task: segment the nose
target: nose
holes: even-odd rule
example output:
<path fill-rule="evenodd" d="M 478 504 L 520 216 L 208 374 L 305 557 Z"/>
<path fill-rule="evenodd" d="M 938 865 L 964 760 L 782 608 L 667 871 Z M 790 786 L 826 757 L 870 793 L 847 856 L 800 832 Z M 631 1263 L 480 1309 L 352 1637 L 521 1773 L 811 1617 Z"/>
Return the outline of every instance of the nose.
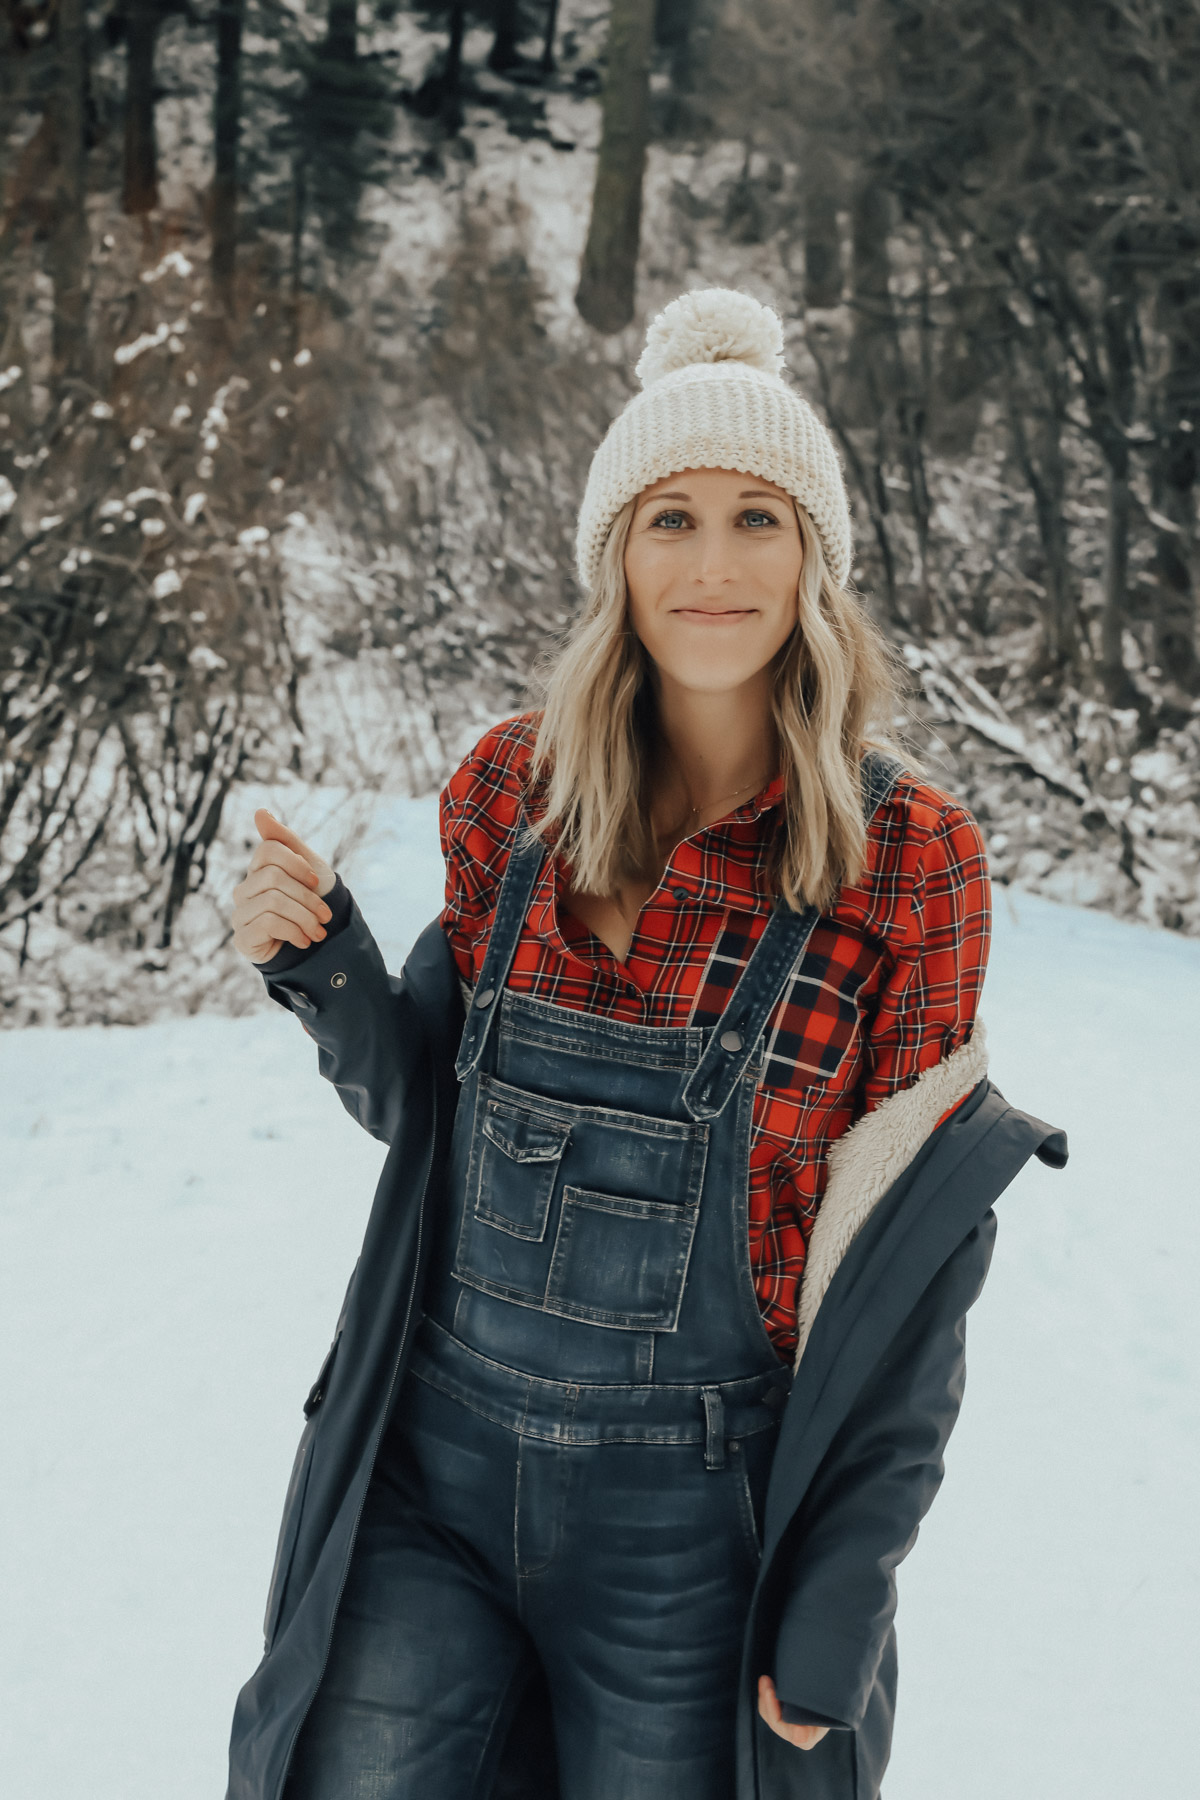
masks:
<path fill-rule="evenodd" d="M 693 573 L 694 584 L 707 589 L 717 589 L 728 585 L 737 579 L 737 546 L 728 533 L 718 528 L 709 527 L 698 531 L 696 539 L 697 553 Z"/>

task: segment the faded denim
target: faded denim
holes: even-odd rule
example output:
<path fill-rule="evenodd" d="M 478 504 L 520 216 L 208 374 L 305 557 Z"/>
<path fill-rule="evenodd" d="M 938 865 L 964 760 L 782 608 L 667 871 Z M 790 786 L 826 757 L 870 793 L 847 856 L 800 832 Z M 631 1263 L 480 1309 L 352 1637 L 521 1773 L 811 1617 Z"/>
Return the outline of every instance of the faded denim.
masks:
<path fill-rule="evenodd" d="M 735 1714 L 743 1634 L 759 1561 L 763 1506 L 777 1429 L 791 1381 L 762 1324 L 748 1257 L 748 1157 L 764 1025 L 818 915 L 776 909 L 716 1027 L 650 1028 L 572 1011 L 504 988 L 543 849 L 535 842 L 513 851 L 459 1054 L 460 1099 L 424 1295 L 425 1319 L 373 1473 L 325 1674 L 295 1751 L 287 1800 L 482 1800 L 490 1793 L 509 1724 L 531 1673 L 549 1686 L 561 1800 L 730 1800 L 735 1788 Z"/>

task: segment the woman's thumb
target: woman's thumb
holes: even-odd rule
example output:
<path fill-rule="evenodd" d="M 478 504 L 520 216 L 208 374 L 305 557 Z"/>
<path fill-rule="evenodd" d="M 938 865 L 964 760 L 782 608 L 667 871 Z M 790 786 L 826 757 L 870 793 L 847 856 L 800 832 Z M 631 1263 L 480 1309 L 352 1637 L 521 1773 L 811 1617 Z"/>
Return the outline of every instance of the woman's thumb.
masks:
<path fill-rule="evenodd" d="M 289 848 L 308 859 L 310 855 L 307 847 L 293 831 L 276 818 L 265 808 L 258 808 L 254 815 L 254 822 L 262 839 L 279 841 Z"/>

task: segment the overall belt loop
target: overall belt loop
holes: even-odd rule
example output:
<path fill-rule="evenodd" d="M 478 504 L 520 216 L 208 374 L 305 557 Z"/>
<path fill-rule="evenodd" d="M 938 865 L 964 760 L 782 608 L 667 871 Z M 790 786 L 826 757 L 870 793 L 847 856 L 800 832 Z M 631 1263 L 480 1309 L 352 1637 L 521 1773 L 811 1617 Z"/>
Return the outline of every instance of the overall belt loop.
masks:
<path fill-rule="evenodd" d="M 723 1396 L 718 1388 L 703 1388 L 702 1395 L 705 1413 L 706 1434 L 705 1443 L 705 1465 L 707 1470 L 720 1470 L 726 1466 L 725 1413 Z"/>

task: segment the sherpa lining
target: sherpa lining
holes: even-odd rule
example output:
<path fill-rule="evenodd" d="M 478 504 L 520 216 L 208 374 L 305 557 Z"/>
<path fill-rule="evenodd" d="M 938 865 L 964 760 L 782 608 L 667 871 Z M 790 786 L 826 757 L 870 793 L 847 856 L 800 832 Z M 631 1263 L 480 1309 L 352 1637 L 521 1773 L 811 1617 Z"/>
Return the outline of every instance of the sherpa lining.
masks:
<path fill-rule="evenodd" d="M 975 1087 L 987 1071 L 986 1034 L 981 1020 L 976 1020 L 971 1037 L 941 1062 L 925 1071 L 916 1082 L 892 1095 L 862 1117 L 831 1146 L 827 1155 L 828 1181 L 809 1242 L 799 1296 L 797 1368 L 821 1302 L 847 1249 L 885 1192 L 898 1179 L 944 1116 Z"/>

